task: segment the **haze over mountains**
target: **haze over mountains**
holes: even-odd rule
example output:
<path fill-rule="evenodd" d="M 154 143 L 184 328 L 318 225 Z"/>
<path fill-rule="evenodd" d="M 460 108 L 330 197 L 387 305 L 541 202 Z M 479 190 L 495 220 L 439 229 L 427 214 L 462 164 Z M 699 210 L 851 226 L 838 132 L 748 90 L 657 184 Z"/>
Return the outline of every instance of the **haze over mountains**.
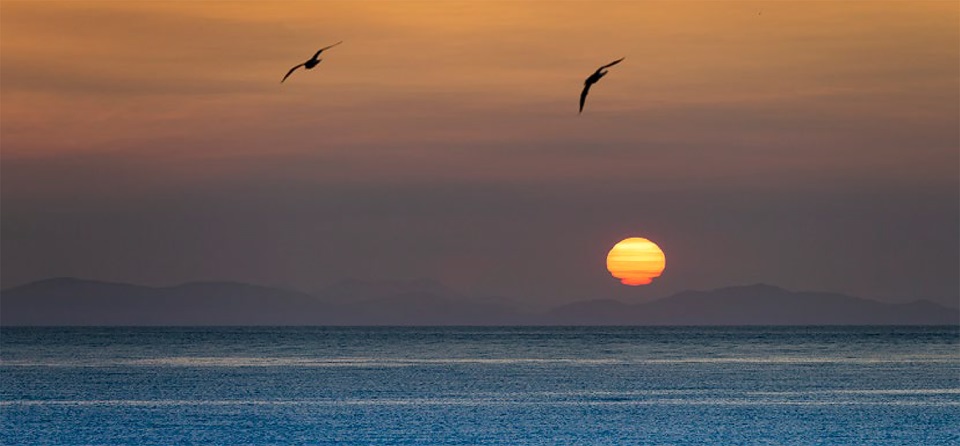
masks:
<path fill-rule="evenodd" d="M 904 304 L 891 304 L 834 293 L 794 292 L 767 285 L 736 286 L 706 291 L 685 291 L 650 303 L 630 304 L 612 300 L 592 300 L 563 305 L 539 313 L 520 309 L 505 299 L 490 298 L 484 299 L 468 298 L 434 281 L 344 281 L 312 294 L 233 282 L 197 282 L 169 287 L 153 287 L 56 277 L 0 291 L 0 324 L 5 326 L 72 325 L 490 325 L 819 325 L 960 324 L 960 310 L 921 300 Z"/>

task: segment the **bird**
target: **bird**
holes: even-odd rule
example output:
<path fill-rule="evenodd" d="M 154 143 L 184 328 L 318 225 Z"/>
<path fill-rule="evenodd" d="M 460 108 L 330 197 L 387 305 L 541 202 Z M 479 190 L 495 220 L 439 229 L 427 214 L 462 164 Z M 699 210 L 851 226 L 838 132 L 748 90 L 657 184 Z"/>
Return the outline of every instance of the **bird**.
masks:
<path fill-rule="evenodd" d="M 286 74 L 281 81 L 282 84 L 296 69 L 303 67 L 306 69 L 311 69 L 318 65 L 322 59 L 319 59 L 320 54 L 324 51 L 338 45 L 342 43 L 342 41 L 333 44 L 320 49 L 314 54 L 312 58 L 303 63 L 297 65 L 290 69 Z"/>
<path fill-rule="evenodd" d="M 607 74 L 606 68 L 610 67 L 619 63 L 625 59 L 624 57 L 600 67 L 584 81 L 584 87 L 580 95 L 579 112 L 582 113 L 586 98 L 592 85 L 599 81 L 603 76 Z"/>

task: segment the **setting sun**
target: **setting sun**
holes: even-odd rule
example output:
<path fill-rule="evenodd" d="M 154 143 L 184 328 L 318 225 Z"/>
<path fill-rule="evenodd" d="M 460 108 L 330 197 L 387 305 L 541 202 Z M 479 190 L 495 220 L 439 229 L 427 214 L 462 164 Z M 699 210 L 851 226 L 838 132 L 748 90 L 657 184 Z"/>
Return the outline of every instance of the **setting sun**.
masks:
<path fill-rule="evenodd" d="M 616 244 L 608 253 L 606 262 L 608 271 L 616 278 L 620 279 L 623 284 L 633 286 L 645 285 L 651 283 L 653 279 L 660 276 L 665 267 L 665 257 L 663 251 L 654 243 L 647 239 L 638 237 L 632 237 L 623 240 Z"/>

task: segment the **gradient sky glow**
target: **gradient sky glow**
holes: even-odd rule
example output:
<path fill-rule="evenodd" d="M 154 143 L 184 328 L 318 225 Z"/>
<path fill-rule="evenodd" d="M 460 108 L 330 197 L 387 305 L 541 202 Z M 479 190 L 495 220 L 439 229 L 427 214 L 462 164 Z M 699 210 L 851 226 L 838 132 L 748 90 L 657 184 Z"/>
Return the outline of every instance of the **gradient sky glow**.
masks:
<path fill-rule="evenodd" d="M 835 291 L 893 301 L 925 298 L 956 306 L 960 288 L 960 8 L 956 1 L 932 2 L 159 2 L 4 1 L 0 9 L 0 164 L 2 171 L 2 287 L 59 275 L 157 285 L 197 280 L 232 280 L 313 290 L 343 278 L 386 279 L 433 277 L 463 291 L 516 297 L 534 303 L 556 303 L 590 298 L 651 299 L 684 289 L 762 282 L 795 289 Z M 604 269 L 605 252 L 617 241 L 637 233 L 656 241 L 671 261 L 669 270 L 648 287 L 622 287 Z M 599 66 L 624 55 L 627 59 L 593 88 L 582 116 L 576 114 L 582 80 Z M 297 72 L 281 86 L 281 76 L 320 47 L 341 41 L 315 70 Z"/>

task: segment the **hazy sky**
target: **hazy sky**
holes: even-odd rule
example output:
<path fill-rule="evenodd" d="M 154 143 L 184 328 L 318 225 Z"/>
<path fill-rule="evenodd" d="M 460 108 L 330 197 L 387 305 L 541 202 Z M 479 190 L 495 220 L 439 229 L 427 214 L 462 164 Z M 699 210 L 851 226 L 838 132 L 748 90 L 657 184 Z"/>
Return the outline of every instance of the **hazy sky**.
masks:
<path fill-rule="evenodd" d="M 58 275 L 159 285 L 198 280 L 231 280 L 313 290 L 343 278 L 383 279 L 434 278 L 461 290 L 548 303 L 593 298 L 650 299 L 683 290 L 762 282 L 800 290 L 828 290 L 893 301 L 925 298 L 956 305 L 960 291 L 960 12 L 958 2 L 466 2 L 70 2 L 4 1 L 0 7 L 0 158 L 2 162 L 2 287 Z M 651 286 L 626 287 L 606 273 L 605 254 L 617 241 L 632 236 L 649 238 L 665 251 L 668 268 Z M 584 78 L 599 66 L 625 56 L 592 91 L 581 117 L 576 104 Z M 316 69 L 296 72 L 283 85 L 278 82 L 290 67 L 339 39 Z"/>

